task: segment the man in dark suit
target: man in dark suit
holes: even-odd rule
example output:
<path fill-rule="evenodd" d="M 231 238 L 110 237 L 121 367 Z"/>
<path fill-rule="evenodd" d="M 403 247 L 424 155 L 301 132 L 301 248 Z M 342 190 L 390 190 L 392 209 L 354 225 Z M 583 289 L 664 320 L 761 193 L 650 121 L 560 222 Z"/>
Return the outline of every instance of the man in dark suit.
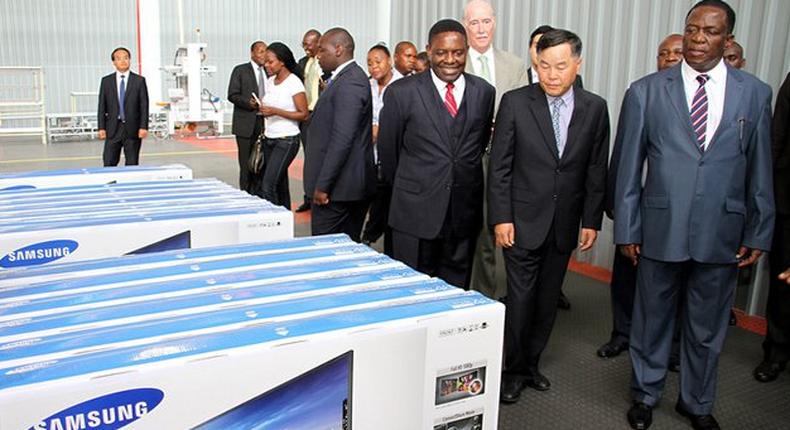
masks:
<path fill-rule="evenodd" d="M 261 41 L 255 41 L 250 48 L 251 61 L 236 66 L 231 74 L 228 90 L 228 99 L 234 106 L 232 122 L 232 132 L 236 137 L 238 152 L 239 174 L 239 188 L 252 194 L 254 186 L 248 166 L 249 155 L 253 144 L 262 131 L 263 123 L 263 117 L 253 93 L 261 100 L 265 93 L 265 87 L 266 73 L 263 67 L 267 45 Z"/>
<path fill-rule="evenodd" d="M 372 140 L 372 99 L 367 74 L 353 61 L 354 39 L 344 28 L 333 28 L 322 36 L 319 43 L 318 60 L 323 71 L 332 73 L 314 109 L 308 134 L 304 171 L 304 192 L 312 197 L 312 209 L 311 226 L 313 235 L 337 233 L 347 233 L 354 241 L 359 241 L 368 203 L 376 188 L 376 169 L 374 163 Z"/>
<path fill-rule="evenodd" d="M 684 300 L 679 319 L 681 326 L 680 363 L 680 394 L 675 410 L 690 420 L 695 429 L 719 429 L 712 412 L 715 396 L 718 357 L 724 343 L 738 268 L 751 264 L 770 246 L 774 220 L 770 138 L 771 88 L 751 75 L 725 65 L 722 53 L 732 41 L 736 13 L 720 0 L 704 0 L 693 5 L 686 18 L 683 45 L 684 60 L 680 65 L 648 76 L 633 83 L 625 95 L 618 135 L 622 136 L 615 194 L 615 241 L 632 261 L 638 262 L 637 284 L 629 345 L 633 371 L 631 387 L 633 403 L 626 417 L 634 429 L 647 429 L 652 421 L 652 410 L 662 397 L 678 302 Z M 642 181 L 645 161 L 648 167 L 644 187 Z"/>
<path fill-rule="evenodd" d="M 505 93 L 500 105 L 490 157 L 488 195 L 489 221 L 494 227 L 496 245 L 503 247 L 508 281 L 505 328 L 505 356 L 501 400 L 507 403 L 517 402 L 522 390 L 528 386 L 540 391 L 549 390 L 550 382 L 539 370 L 540 357 L 548 341 L 557 312 L 556 305 L 570 256 L 575 248 L 584 251 L 592 247 L 602 223 L 610 126 L 606 102 L 598 96 L 573 85 L 581 63 L 581 39 L 567 30 L 552 30 L 545 33 L 537 45 L 539 83 Z"/>
<path fill-rule="evenodd" d="M 417 270 L 443 279 L 454 286 L 468 288 L 475 243 L 482 221 L 483 175 L 481 157 L 489 141 L 496 89 L 482 79 L 464 72 L 468 44 L 464 27 L 455 20 L 445 19 L 434 24 L 430 30 L 427 51 L 430 57 L 430 71 L 394 82 L 385 94 L 378 137 L 378 147 L 383 179 L 393 187 L 388 223 L 393 229 L 393 256 Z"/>
<path fill-rule="evenodd" d="M 790 285 L 780 277 L 780 272 L 790 266 L 790 74 L 788 74 L 777 95 L 772 128 L 772 144 L 775 196 L 777 214 L 773 242 L 770 256 L 770 268 L 771 278 L 766 317 L 768 328 L 763 344 L 764 358 L 754 371 L 754 378 L 761 382 L 770 382 L 776 379 L 790 360 Z"/>
<path fill-rule="evenodd" d="M 327 80 L 331 75 L 328 73 L 324 75 L 319 64 L 317 56 L 321 34 L 318 30 L 310 29 L 303 35 L 302 44 L 305 54 L 298 62 L 299 68 L 304 79 L 304 84 L 308 106 L 308 110 L 311 116 L 314 109 L 320 95 L 321 87 L 320 83 L 322 79 Z M 307 141 L 307 130 L 309 129 L 311 117 L 309 115 L 308 118 L 300 123 L 300 135 L 305 153 L 308 142 Z M 298 213 L 309 211 L 311 207 L 310 203 L 312 196 L 304 195 L 304 202 L 294 211 Z"/>
<path fill-rule="evenodd" d="M 120 160 L 121 148 L 123 151 L 126 165 L 138 165 L 141 142 L 148 135 L 149 105 L 147 88 L 145 78 L 130 71 L 130 51 L 123 47 L 119 47 L 112 52 L 111 59 L 117 71 L 102 78 L 100 87 L 98 113 L 98 138 L 104 140 L 103 162 L 104 166 L 117 166 Z"/>
<path fill-rule="evenodd" d="M 610 287 L 613 319 L 613 328 L 609 341 L 601 346 L 597 351 L 597 355 L 602 358 L 612 358 L 627 350 L 630 330 L 637 270 L 636 265 L 622 253 L 615 250 Z M 682 36 L 678 34 L 670 34 L 659 45 L 656 59 L 658 72 L 678 64 L 682 61 Z M 616 143 L 611 158 L 607 181 L 607 191 L 606 212 L 609 217 L 613 219 L 614 203 L 614 194 L 616 182 L 616 173 L 622 144 Z M 675 340 L 673 340 L 673 350 L 670 358 L 669 369 L 676 372 L 679 365 L 679 354 Z M 618 134 L 614 142 L 622 141 L 622 136 Z"/>

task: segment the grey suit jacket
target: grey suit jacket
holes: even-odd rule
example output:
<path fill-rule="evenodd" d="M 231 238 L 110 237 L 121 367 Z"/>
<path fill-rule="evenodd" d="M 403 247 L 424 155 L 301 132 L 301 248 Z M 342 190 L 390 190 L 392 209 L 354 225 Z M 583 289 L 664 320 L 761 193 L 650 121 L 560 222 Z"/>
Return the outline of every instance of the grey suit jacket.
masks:
<path fill-rule="evenodd" d="M 698 148 L 692 127 L 681 74 L 679 66 L 649 75 L 633 83 L 626 93 L 617 134 L 615 153 L 619 154 L 615 190 L 615 244 L 641 244 L 642 254 L 651 259 L 670 262 L 693 260 L 703 263 L 727 264 L 736 262 L 736 254 L 740 246 L 764 250 L 770 249 L 774 220 L 774 207 L 770 147 L 771 91 L 769 87 L 750 74 L 728 67 L 727 81 L 722 120 L 705 152 Z M 648 169 L 644 188 L 641 182 L 644 160 Z"/>
<path fill-rule="evenodd" d="M 508 52 L 494 49 L 495 88 L 496 89 L 495 106 L 494 113 L 498 112 L 499 105 L 502 97 L 506 92 L 529 84 L 524 61 L 520 57 Z M 471 74 L 475 74 L 474 66 L 472 62 L 471 58 L 468 54 L 465 68 L 465 72 Z"/>

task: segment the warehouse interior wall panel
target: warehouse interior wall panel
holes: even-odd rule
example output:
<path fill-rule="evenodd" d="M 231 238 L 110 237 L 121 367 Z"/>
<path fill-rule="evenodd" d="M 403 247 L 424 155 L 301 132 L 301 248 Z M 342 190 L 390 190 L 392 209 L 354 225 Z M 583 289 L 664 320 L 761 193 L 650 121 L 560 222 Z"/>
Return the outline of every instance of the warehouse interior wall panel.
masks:
<path fill-rule="evenodd" d="M 613 143 L 622 99 L 629 84 L 641 77 L 655 71 L 657 46 L 667 34 L 682 33 L 686 14 L 696 0 L 492 0 L 497 16 L 497 25 L 494 46 L 528 59 L 529 36 L 533 29 L 542 24 L 568 29 L 578 34 L 583 44 L 581 73 L 585 88 L 605 98 L 608 103 L 612 130 L 611 139 Z M 770 85 L 775 94 L 790 69 L 790 0 L 728 0 L 736 13 L 735 38 L 744 48 L 747 63 L 745 69 Z M 466 0 L 401 0 L 392 2 L 391 29 L 392 41 L 413 40 L 420 47 L 426 46 L 428 30 L 433 23 L 442 18 L 462 19 Z M 597 243 L 591 251 L 578 255 L 576 259 L 604 267 L 611 267 L 613 253 L 611 220 L 605 218 Z"/>

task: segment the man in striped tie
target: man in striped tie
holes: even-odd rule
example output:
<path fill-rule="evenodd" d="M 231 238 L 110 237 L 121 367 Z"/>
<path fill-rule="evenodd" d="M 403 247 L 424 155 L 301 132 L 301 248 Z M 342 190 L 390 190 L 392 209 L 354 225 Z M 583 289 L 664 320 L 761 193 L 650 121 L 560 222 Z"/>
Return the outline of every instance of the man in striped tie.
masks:
<path fill-rule="evenodd" d="M 749 74 L 727 66 L 722 57 L 732 42 L 736 15 L 730 6 L 719 0 L 704 0 L 695 4 L 687 15 L 683 40 L 683 62 L 678 66 L 643 78 L 632 84 L 625 95 L 614 149 L 620 153 L 615 190 L 615 241 L 638 268 L 630 341 L 630 355 L 633 369 L 631 387 L 633 403 L 626 417 L 633 429 L 647 429 L 652 421 L 652 410 L 662 397 L 674 324 L 681 324 L 680 363 L 680 395 L 674 409 L 697 429 L 720 429 L 712 414 L 715 400 L 718 357 L 724 343 L 738 267 L 753 264 L 764 250 L 770 249 L 774 218 L 770 139 L 771 91 L 767 85 Z M 646 160 L 647 172 L 644 188 L 641 180 Z M 677 319 L 675 310 L 681 300 L 684 304 Z"/>

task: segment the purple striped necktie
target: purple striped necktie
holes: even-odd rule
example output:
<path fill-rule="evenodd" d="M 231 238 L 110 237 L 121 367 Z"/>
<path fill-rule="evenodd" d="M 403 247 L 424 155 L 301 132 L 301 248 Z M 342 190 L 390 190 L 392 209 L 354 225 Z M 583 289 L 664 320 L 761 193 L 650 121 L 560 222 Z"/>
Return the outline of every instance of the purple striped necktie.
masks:
<path fill-rule="evenodd" d="M 699 83 L 699 86 L 694 95 L 690 114 L 691 118 L 692 126 L 694 130 L 698 146 L 701 151 L 705 152 L 705 145 L 708 114 L 708 99 L 705 87 L 706 82 L 710 79 L 708 74 L 699 74 L 696 78 Z"/>

